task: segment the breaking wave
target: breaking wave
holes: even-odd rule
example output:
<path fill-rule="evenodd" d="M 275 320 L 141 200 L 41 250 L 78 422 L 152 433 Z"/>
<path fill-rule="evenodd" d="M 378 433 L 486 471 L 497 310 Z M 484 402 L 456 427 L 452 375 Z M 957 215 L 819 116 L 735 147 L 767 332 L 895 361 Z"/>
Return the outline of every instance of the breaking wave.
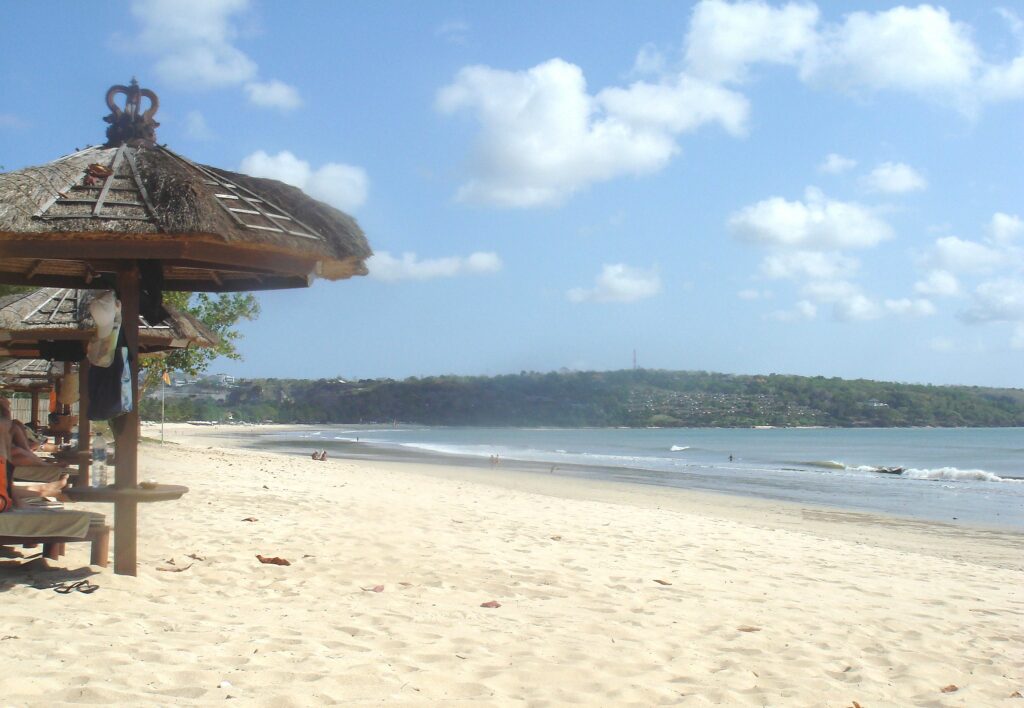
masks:
<path fill-rule="evenodd" d="M 1005 478 L 980 469 L 960 469 L 953 466 L 933 469 L 905 469 L 900 476 L 911 479 L 930 480 L 999 482 L 1014 483 L 1024 483 L 1024 480 Z"/>
<path fill-rule="evenodd" d="M 679 452 L 683 451 L 691 449 L 690 448 L 690 446 L 686 446 L 672 445 L 670 449 L 670 451 L 675 452 Z"/>

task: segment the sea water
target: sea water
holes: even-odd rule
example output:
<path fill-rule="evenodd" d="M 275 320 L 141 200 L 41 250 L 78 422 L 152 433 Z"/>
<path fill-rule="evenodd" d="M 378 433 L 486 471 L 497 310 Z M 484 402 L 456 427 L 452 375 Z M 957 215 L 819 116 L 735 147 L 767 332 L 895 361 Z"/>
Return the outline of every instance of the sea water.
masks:
<path fill-rule="evenodd" d="M 257 444 L 307 453 L 314 448 L 327 449 L 332 457 L 440 460 L 455 463 L 489 465 L 494 455 L 503 467 L 513 469 L 519 464 L 554 474 L 609 479 L 636 484 L 688 488 L 965 524 L 1024 530 L 1024 428 L 892 429 L 572 429 L 338 425 L 262 435 Z M 880 474 L 878 468 L 903 468 L 899 474 Z"/>

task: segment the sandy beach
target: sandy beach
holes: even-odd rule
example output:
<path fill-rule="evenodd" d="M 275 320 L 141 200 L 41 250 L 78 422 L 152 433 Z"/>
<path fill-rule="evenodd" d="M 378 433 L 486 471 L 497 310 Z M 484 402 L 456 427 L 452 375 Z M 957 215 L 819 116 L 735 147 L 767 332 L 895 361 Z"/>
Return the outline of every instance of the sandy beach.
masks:
<path fill-rule="evenodd" d="M 61 562 L 1 563 L 0 586 L 7 610 L 0 645 L 8 668 L 0 682 L 4 705 L 116 704 L 120 705 L 219 704 L 286 706 L 332 704 L 843 706 L 1024 706 L 1024 539 L 1020 535 L 660 488 L 654 489 L 517 472 L 403 463 L 311 459 L 240 449 L 218 429 L 168 425 L 168 444 L 143 444 L 139 477 L 184 484 L 192 490 L 181 501 L 140 507 L 139 574 L 136 579 L 89 567 L 86 547 L 72 544 Z M 40 585 L 84 576 L 101 587 L 96 593 L 60 595 Z M 289 566 L 261 564 L 256 554 L 286 558 Z M 110 507 L 76 505 L 111 514 Z"/>

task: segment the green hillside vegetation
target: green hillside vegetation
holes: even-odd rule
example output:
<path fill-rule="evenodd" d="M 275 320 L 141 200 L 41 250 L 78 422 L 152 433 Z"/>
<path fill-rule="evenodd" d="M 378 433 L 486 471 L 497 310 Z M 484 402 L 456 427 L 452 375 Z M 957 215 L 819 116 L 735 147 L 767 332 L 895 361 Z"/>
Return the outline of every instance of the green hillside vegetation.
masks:
<path fill-rule="evenodd" d="M 1024 391 L 1017 389 L 916 385 L 833 378 L 780 375 L 752 376 L 654 370 L 627 370 L 608 372 L 523 373 L 493 377 L 442 376 L 422 378 L 349 381 L 260 379 L 242 380 L 230 388 L 167 398 L 167 420 L 220 420 L 319 423 L 397 422 L 433 425 L 484 426 L 580 426 L 745 427 L 759 425 L 782 426 L 896 427 L 905 426 L 1024 426 Z M 160 416 L 160 400 L 152 395 L 143 402 L 142 414 L 151 420 Z"/>

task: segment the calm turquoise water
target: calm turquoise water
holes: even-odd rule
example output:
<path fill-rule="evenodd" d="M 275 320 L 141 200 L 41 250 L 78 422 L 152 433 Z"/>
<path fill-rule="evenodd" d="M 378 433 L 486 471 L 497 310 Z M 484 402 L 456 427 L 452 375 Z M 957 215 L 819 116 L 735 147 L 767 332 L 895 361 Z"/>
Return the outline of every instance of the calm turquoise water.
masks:
<path fill-rule="evenodd" d="M 407 426 L 325 426 L 319 429 L 286 434 L 263 434 L 257 444 L 307 453 L 314 448 L 327 449 L 336 457 L 383 458 L 427 457 L 487 465 L 493 454 L 505 462 L 519 461 L 554 469 L 555 474 L 616 479 L 632 483 L 709 490 L 733 494 L 895 514 L 965 524 L 1024 529 L 1024 429 L 573 429 L 451 428 Z M 877 467 L 902 467 L 900 475 L 878 474 Z"/>

